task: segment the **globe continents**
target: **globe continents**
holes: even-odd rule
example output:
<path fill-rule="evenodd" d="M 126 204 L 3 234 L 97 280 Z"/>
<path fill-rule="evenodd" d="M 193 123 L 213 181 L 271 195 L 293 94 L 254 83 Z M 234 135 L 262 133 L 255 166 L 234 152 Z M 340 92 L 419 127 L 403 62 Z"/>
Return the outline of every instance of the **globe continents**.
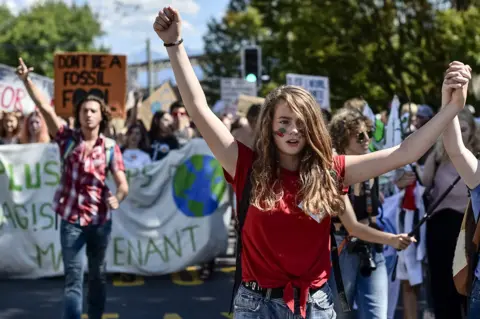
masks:
<path fill-rule="evenodd" d="M 187 216 L 192 217 L 204 217 L 213 214 L 218 207 L 226 189 L 226 183 L 223 176 L 222 168 L 219 163 L 214 157 L 206 155 L 194 155 L 177 167 L 173 180 L 173 196 L 175 203 L 180 211 Z"/>

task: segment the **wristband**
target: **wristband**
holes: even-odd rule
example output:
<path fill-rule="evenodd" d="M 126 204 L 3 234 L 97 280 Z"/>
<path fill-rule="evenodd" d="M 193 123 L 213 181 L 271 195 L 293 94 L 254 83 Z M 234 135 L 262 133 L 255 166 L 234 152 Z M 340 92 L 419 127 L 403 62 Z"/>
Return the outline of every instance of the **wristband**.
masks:
<path fill-rule="evenodd" d="M 183 44 L 183 38 L 181 38 L 181 39 L 175 42 L 171 43 L 164 43 L 164 46 L 167 47 L 176 46 L 181 44 L 182 42 Z"/>

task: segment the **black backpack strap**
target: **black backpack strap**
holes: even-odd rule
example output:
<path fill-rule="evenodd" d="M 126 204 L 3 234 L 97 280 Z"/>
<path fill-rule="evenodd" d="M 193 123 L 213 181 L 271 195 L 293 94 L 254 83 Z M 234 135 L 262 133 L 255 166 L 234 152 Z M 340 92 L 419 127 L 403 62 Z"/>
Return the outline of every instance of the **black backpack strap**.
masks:
<path fill-rule="evenodd" d="M 331 223 L 331 228 L 330 232 L 331 240 L 331 252 L 332 266 L 334 273 L 335 282 L 338 296 L 341 306 L 343 312 L 350 312 L 351 310 L 347 298 L 343 282 L 340 265 L 338 249 L 337 243 L 335 237 L 335 227 L 333 223 Z"/>
<path fill-rule="evenodd" d="M 236 223 L 237 242 L 236 245 L 236 267 L 234 283 L 232 294 L 230 313 L 232 313 L 234 299 L 242 280 L 241 254 L 242 250 L 242 232 L 250 202 L 252 186 L 251 177 L 251 167 L 248 172 L 243 191 L 241 199 L 237 206 Z"/>

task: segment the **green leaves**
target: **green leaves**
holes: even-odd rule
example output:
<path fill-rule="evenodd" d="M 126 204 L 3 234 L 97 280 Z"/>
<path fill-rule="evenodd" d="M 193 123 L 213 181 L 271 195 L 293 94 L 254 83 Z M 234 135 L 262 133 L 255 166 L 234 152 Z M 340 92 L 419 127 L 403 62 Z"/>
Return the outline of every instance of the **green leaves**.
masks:
<path fill-rule="evenodd" d="M 16 66 L 18 62 L 18 57 L 22 56 L 27 63 L 35 68 L 36 73 L 53 77 L 53 57 L 55 52 L 64 51 L 88 51 L 92 52 L 99 51 L 94 45 L 95 38 L 102 35 L 101 24 L 88 5 L 68 7 L 65 3 L 57 1 L 48 1 L 41 4 L 36 4 L 26 11 L 20 12 L 18 16 L 12 16 L 6 7 L 0 7 L 0 21 L 6 21 L 4 17 L 11 17 L 7 27 L 2 29 L 0 37 L 0 63 Z"/>
<path fill-rule="evenodd" d="M 229 10 L 222 21 L 212 21 L 205 39 L 206 63 L 211 69 L 204 75 L 213 84 L 221 76 L 239 76 L 240 46 L 253 40 L 262 46 L 264 66 L 272 81 L 260 90 L 263 95 L 275 85 L 285 84 L 285 73 L 295 73 L 328 76 L 330 80 L 332 107 L 340 107 L 346 99 L 356 96 L 363 96 L 376 111 L 386 108 L 394 94 L 400 95 L 402 102 L 409 98 L 416 103 L 427 103 L 437 108 L 440 103 L 440 88 L 446 68 L 451 60 L 460 60 L 471 65 L 474 70 L 480 68 L 480 11 L 476 2 L 464 11 L 458 11 L 443 3 L 425 0 L 368 0 L 360 1 L 346 0 L 326 1 L 304 0 L 279 0 L 273 1 L 251 0 L 246 10 Z M 218 85 L 214 95 L 210 95 L 212 103 L 218 99 Z M 234 7 L 239 8 L 237 0 Z"/>

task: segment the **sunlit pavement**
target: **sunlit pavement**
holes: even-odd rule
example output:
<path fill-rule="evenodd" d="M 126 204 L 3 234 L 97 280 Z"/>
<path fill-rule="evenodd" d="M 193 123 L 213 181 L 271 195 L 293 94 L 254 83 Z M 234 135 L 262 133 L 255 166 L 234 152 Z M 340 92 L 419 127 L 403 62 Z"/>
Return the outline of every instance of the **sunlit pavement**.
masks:
<path fill-rule="evenodd" d="M 172 319 L 199 318 L 231 318 L 228 316 L 233 280 L 232 267 L 224 267 L 217 270 L 208 281 L 204 282 L 198 278 L 198 271 L 189 271 L 161 277 L 138 277 L 134 280 L 125 281 L 116 276 L 109 278 L 108 297 L 104 319 L 135 319 L 139 318 Z M 55 278 L 53 279 L 29 280 L 8 280 L 0 281 L 0 319 L 28 319 L 61 318 L 62 306 L 63 278 Z M 83 318 L 89 318 L 85 314 Z"/>
<path fill-rule="evenodd" d="M 192 268 L 181 273 L 159 277 L 139 277 L 122 279 L 119 275 L 109 277 L 108 298 L 104 319 L 136 319 L 140 318 L 151 319 L 200 319 L 231 318 L 228 313 L 230 305 L 233 282 L 234 267 L 224 266 L 219 266 L 213 274 L 210 280 L 204 281 L 199 279 L 197 271 Z M 54 278 L 52 279 L 30 280 L 6 280 L 0 281 L 0 319 L 52 319 L 61 318 L 63 285 L 63 278 Z M 396 319 L 403 318 L 400 302 L 396 315 Z M 421 309 L 426 304 L 422 300 Z M 420 319 L 424 316 L 420 315 Z"/>

